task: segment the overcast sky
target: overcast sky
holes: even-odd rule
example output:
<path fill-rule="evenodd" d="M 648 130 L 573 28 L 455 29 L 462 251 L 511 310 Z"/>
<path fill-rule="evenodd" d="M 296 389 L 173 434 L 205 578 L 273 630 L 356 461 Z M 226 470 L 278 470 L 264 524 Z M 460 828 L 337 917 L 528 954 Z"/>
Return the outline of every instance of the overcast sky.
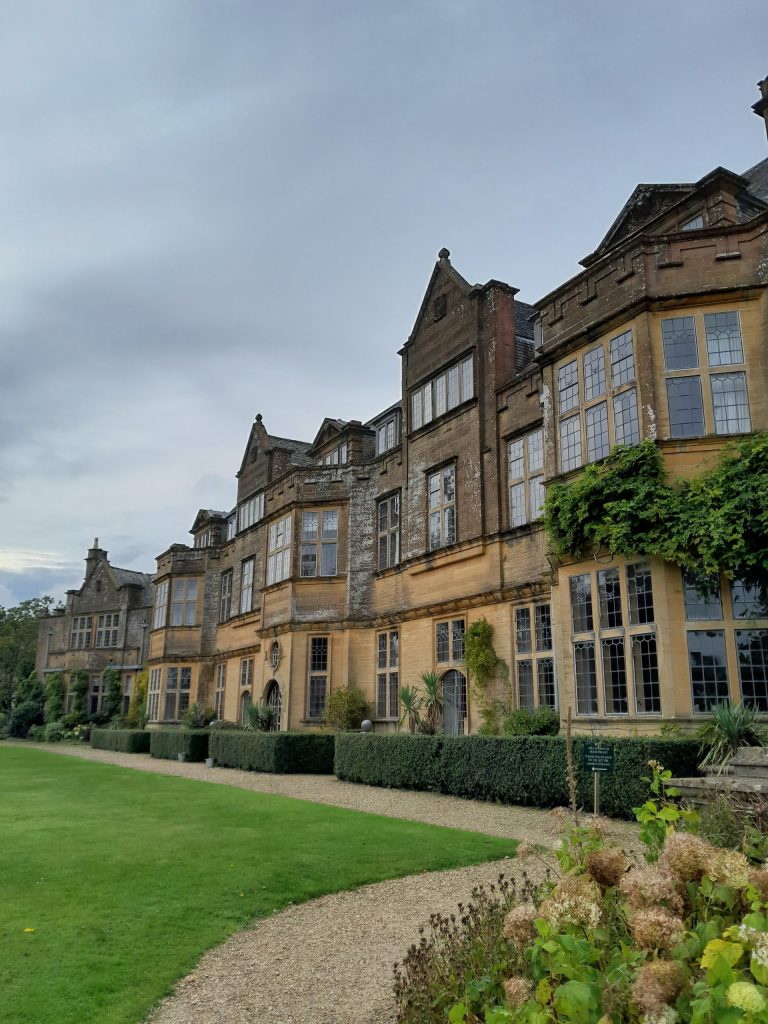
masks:
<path fill-rule="evenodd" d="M 471 282 L 502 278 L 521 289 L 520 298 L 533 302 L 578 270 L 577 261 L 595 247 L 637 182 L 694 181 L 719 164 L 741 172 L 768 155 L 765 133 L 749 106 L 758 99 L 757 80 L 768 74 L 768 4 L 763 0 L 685 0 L 633 3 L 556 0 L 282 0 L 5 0 L 0 9 L 0 605 L 81 585 L 85 551 L 97 534 L 114 564 L 153 572 L 155 556 L 174 542 L 185 542 L 198 507 L 232 508 L 236 473 L 255 413 L 273 434 L 312 440 L 324 416 L 367 419 L 399 397 L 399 348 L 410 332 L 438 251 L 446 245 L 458 270 Z"/>

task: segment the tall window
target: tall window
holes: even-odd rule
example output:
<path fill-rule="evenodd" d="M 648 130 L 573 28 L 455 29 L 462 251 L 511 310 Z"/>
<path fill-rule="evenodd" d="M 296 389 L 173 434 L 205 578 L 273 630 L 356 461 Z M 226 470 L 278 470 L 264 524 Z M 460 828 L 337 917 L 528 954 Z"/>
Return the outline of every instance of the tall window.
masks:
<path fill-rule="evenodd" d="M 395 494 L 378 502 L 377 509 L 378 568 L 381 570 L 395 566 L 399 563 L 400 520 L 400 494 Z"/>
<path fill-rule="evenodd" d="M 238 529 L 242 531 L 253 525 L 262 519 L 264 515 L 265 501 L 265 497 L 263 491 L 240 505 L 239 510 Z"/>
<path fill-rule="evenodd" d="M 585 351 L 580 361 L 572 358 L 558 369 L 557 377 L 560 455 L 560 472 L 566 472 L 580 467 L 584 461 L 591 462 L 605 458 L 614 444 L 637 444 L 640 438 L 632 331 L 626 331 L 605 343 L 601 343 Z"/>
<path fill-rule="evenodd" d="M 122 712 L 124 716 L 128 715 L 133 688 L 133 678 L 132 674 L 125 674 L 123 678 Z"/>
<path fill-rule="evenodd" d="M 73 618 L 71 631 L 70 644 L 70 649 L 89 649 L 92 644 L 92 616 L 78 616 Z"/>
<path fill-rule="evenodd" d="M 436 662 L 440 664 L 464 661 L 464 644 L 465 620 L 461 618 L 437 623 L 435 628 L 436 648 Z"/>
<path fill-rule="evenodd" d="M 291 517 L 288 515 L 272 523 L 269 528 L 268 543 L 267 586 L 288 579 L 290 572 L 291 526 Z"/>
<path fill-rule="evenodd" d="M 254 657 L 241 659 L 240 668 L 240 688 L 250 688 L 253 686 L 254 674 Z"/>
<path fill-rule="evenodd" d="M 226 536 L 227 541 L 231 540 L 236 536 L 237 522 L 237 518 L 234 514 L 227 519 Z"/>
<path fill-rule="evenodd" d="M 232 570 L 224 572 L 221 576 L 219 614 L 219 621 L 223 622 L 227 621 L 231 613 L 231 603 L 233 575 Z"/>
<path fill-rule="evenodd" d="M 332 576 L 337 574 L 338 510 L 323 510 L 321 511 L 306 511 L 302 513 L 301 560 L 301 577 Z"/>
<path fill-rule="evenodd" d="M 626 715 L 633 711 L 639 714 L 657 714 L 661 712 L 660 680 L 658 667 L 651 569 L 647 563 L 632 563 L 621 569 L 612 567 L 571 577 L 569 581 L 577 703 L 577 713 L 581 715 Z"/>
<path fill-rule="evenodd" d="M 328 687 L 329 657 L 329 640 L 327 636 L 310 638 L 310 662 L 309 669 L 308 718 L 321 718 L 325 705 Z"/>
<path fill-rule="evenodd" d="M 193 626 L 196 622 L 197 592 L 197 580 L 181 578 L 173 580 L 171 615 L 171 626 Z"/>
<path fill-rule="evenodd" d="M 118 644 L 118 634 L 120 614 L 119 612 L 100 614 L 97 619 L 96 647 L 116 647 Z"/>
<path fill-rule="evenodd" d="M 428 475 L 429 527 L 429 549 L 433 550 L 455 543 L 457 537 L 456 522 L 456 503 L 455 466 L 451 465 Z"/>
<path fill-rule="evenodd" d="M 524 437 L 510 442 L 508 448 L 508 470 L 510 526 L 514 527 L 538 519 L 543 509 L 545 493 L 543 471 L 543 430 L 537 430 Z"/>
<path fill-rule="evenodd" d="M 390 719 L 397 720 L 399 716 L 399 635 L 397 630 L 377 634 L 377 717 L 381 719 Z"/>
<path fill-rule="evenodd" d="M 166 680 L 165 707 L 164 721 L 175 721 L 180 719 L 189 707 L 191 686 L 191 667 L 178 668 L 172 667 L 167 669 Z"/>
<path fill-rule="evenodd" d="M 473 379 L 473 359 L 469 356 L 441 373 L 411 393 L 411 430 L 416 430 L 470 399 L 474 396 Z"/>
<path fill-rule="evenodd" d="M 746 373 L 741 369 L 728 372 L 711 372 L 726 367 L 739 367 L 745 365 L 739 311 L 727 311 L 696 316 L 682 316 L 662 320 L 661 329 L 668 403 L 670 437 L 677 438 L 702 436 L 708 432 L 723 435 L 751 432 L 751 421 Z M 705 399 L 707 390 L 711 396 L 711 422 Z M 699 341 L 702 325 L 705 342 L 703 353 Z M 690 370 L 700 371 L 691 375 Z"/>
<path fill-rule="evenodd" d="M 159 705 L 161 681 L 161 668 L 154 668 L 150 670 L 147 694 L 147 716 L 149 721 L 157 721 L 159 714 Z"/>
<path fill-rule="evenodd" d="M 254 558 L 252 557 L 241 561 L 240 588 L 240 614 L 252 611 L 253 595 L 254 569 Z"/>
<path fill-rule="evenodd" d="M 396 412 L 376 426 L 376 454 L 379 455 L 396 447 L 399 443 L 399 418 Z"/>
<path fill-rule="evenodd" d="M 216 720 L 222 720 L 224 713 L 224 705 L 226 681 L 226 663 L 222 662 L 216 665 L 215 676 L 214 710 Z"/>
<path fill-rule="evenodd" d="M 537 706 L 556 707 L 557 703 L 553 653 L 551 608 L 548 603 L 520 606 L 514 610 L 514 633 L 515 637 L 514 660 L 514 670 L 517 689 L 518 706 L 530 708 Z"/>
<path fill-rule="evenodd" d="M 155 601 L 153 617 L 153 628 L 156 629 L 165 627 L 166 622 L 168 593 L 169 588 L 167 580 L 155 586 Z"/>

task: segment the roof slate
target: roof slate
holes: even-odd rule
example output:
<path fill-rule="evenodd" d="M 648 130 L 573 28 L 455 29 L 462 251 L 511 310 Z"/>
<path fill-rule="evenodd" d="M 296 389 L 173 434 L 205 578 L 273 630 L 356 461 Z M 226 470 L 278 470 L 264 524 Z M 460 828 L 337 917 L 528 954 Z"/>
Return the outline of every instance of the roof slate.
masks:
<path fill-rule="evenodd" d="M 743 177 L 749 181 L 748 192 L 761 200 L 768 202 L 768 157 L 743 173 Z"/>
<path fill-rule="evenodd" d="M 533 339 L 534 335 L 532 317 L 536 315 L 537 311 L 535 307 L 519 300 L 515 299 L 515 330 L 516 336 Z"/>

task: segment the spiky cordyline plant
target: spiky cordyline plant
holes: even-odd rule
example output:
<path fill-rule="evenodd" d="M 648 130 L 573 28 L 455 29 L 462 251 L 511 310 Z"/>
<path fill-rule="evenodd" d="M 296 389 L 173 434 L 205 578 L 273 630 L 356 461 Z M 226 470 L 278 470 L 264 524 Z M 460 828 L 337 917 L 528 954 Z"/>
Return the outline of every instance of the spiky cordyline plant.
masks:
<path fill-rule="evenodd" d="M 704 755 L 699 767 L 711 766 L 721 772 L 729 760 L 741 746 L 765 746 L 768 742 L 768 728 L 760 723 L 758 713 L 751 707 L 742 703 L 733 705 L 725 701 L 713 707 L 711 720 L 703 725 L 699 731 L 699 737 L 703 743 L 701 749 Z"/>

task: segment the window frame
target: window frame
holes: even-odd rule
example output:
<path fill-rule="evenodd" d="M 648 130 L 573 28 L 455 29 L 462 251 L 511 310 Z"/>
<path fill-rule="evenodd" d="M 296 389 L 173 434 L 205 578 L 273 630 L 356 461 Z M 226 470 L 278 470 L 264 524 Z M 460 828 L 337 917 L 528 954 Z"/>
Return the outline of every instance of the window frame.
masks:
<path fill-rule="evenodd" d="M 410 433 L 414 433 L 460 408 L 475 398 L 474 375 L 474 350 L 444 367 L 409 392 L 409 419 Z"/>
<path fill-rule="evenodd" d="M 329 694 L 329 687 L 331 663 L 331 637 L 328 633 L 320 635 L 310 635 L 308 639 L 307 652 L 308 663 L 307 670 L 306 713 L 308 721 L 317 721 L 321 719 Z M 322 662 L 315 661 L 324 654 Z M 321 699 L 318 699 L 318 692 L 321 692 Z M 319 644 L 316 652 L 314 644 Z M 324 643 L 324 653 L 321 647 Z"/>
<path fill-rule="evenodd" d="M 507 440 L 507 477 L 508 521 L 510 529 L 536 522 L 540 519 L 543 513 L 543 499 L 546 492 L 544 481 L 544 433 L 543 426 Z M 534 512 L 534 503 L 540 487 L 542 498 L 541 505 Z M 519 494 L 520 502 L 516 501 Z"/>
<path fill-rule="evenodd" d="M 299 562 L 299 574 L 301 579 L 320 578 L 330 578 L 338 575 L 338 554 L 341 518 L 340 509 L 321 506 L 316 508 L 302 509 L 300 513 Z M 312 516 L 316 517 L 317 528 L 313 538 L 305 532 L 308 519 Z M 326 552 L 333 548 L 333 572 L 326 571 Z M 305 563 L 305 554 L 312 551 L 314 556 L 313 571 L 309 571 L 309 563 Z M 333 530 L 326 534 L 326 517 L 335 516 Z"/>
<path fill-rule="evenodd" d="M 400 669 L 399 644 L 399 629 L 378 631 L 375 638 L 376 646 L 376 718 L 382 721 L 399 721 L 400 715 L 399 687 Z"/>
<path fill-rule="evenodd" d="M 395 412 L 385 418 L 376 422 L 373 426 L 375 434 L 375 447 L 376 457 L 380 456 L 400 446 L 400 416 L 399 412 Z M 380 442 L 383 434 L 383 444 Z"/>
<path fill-rule="evenodd" d="M 400 526 L 401 492 L 398 491 L 377 500 L 376 507 L 376 519 L 377 565 L 380 572 L 397 566 L 400 561 Z M 382 543 L 386 552 L 386 557 L 382 565 Z M 386 512 L 385 516 L 382 520 L 382 508 Z"/>
<path fill-rule="evenodd" d="M 253 611 L 253 599 L 255 568 L 255 557 L 252 555 L 240 561 L 240 581 L 239 600 L 238 604 L 239 610 L 239 614 L 247 614 Z"/>
<path fill-rule="evenodd" d="M 169 579 L 167 579 L 155 584 L 155 590 L 153 612 L 153 629 L 160 629 L 166 627 L 168 611 L 169 583 Z"/>
<path fill-rule="evenodd" d="M 97 616 L 96 631 L 96 648 L 114 648 L 118 647 L 121 612 L 117 611 L 101 613 Z"/>
<path fill-rule="evenodd" d="M 458 520 L 457 507 L 458 503 L 456 462 L 453 461 L 426 472 L 427 522 L 427 551 L 435 551 L 454 545 L 458 540 Z M 437 514 L 440 528 L 440 534 L 438 543 L 433 543 L 432 521 Z M 453 494 L 452 499 L 446 499 L 447 492 L 445 482 L 449 475 L 452 482 Z M 450 536 L 448 513 L 452 511 L 453 515 L 453 536 Z M 438 486 L 436 490 L 431 487 L 434 479 L 438 479 Z M 438 495 L 438 500 L 433 503 L 432 498 L 433 493 Z"/>
<path fill-rule="evenodd" d="M 292 512 L 271 521 L 267 533 L 267 556 L 266 585 L 269 586 L 284 582 L 291 578 L 292 542 L 293 538 L 292 521 Z"/>
<path fill-rule="evenodd" d="M 517 706 L 535 708 L 546 706 L 558 709 L 559 703 L 555 657 L 552 606 L 549 600 L 537 599 L 511 608 L 513 645 L 512 668 Z M 551 688 L 552 700 L 544 699 L 545 688 Z M 523 681 L 526 687 L 526 698 L 523 702 Z"/>

